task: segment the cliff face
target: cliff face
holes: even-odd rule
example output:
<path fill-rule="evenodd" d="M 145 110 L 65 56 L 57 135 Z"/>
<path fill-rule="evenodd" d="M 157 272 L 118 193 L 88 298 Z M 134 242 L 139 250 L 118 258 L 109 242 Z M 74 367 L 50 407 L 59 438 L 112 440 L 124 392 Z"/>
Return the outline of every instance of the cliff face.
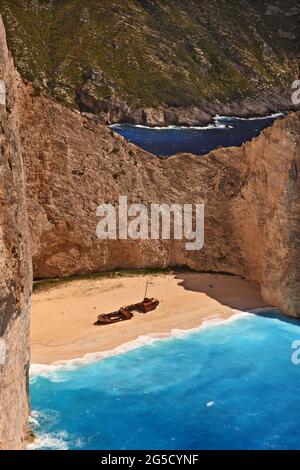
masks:
<path fill-rule="evenodd" d="M 29 235 L 24 184 L 24 177 L 21 154 L 21 145 L 19 133 L 19 123 L 20 111 L 18 104 L 23 85 L 14 69 L 12 61 L 6 47 L 4 27 L 0 16 L 0 79 L 6 82 L 6 104 L 0 104 L 0 265 L 0 449 L 17 449 L 24 446 L 28 414 L 28 381 L 29 359 L 29 315 L 31 284 L 31 263 L 29 249 Z"/>
<path fill-rule="evenodd" d="M 300 315 L 298 279 L 299 235 L 299 217 L 300 113 L 292 114 L 265 131 L 256 139 L 239 148 L 218 149 L 203 157 L 183 154 L 161 160 L 130 144 L 107 128 L 61 106 L 42 96 L 37 97 L 30 86 L 24 105 L 22 138 L 27 179 L 27 192 L 33 247 L 34 274 L 37 278 L 60 276 L 120 268 L 138 268 L 183 265 L 199 270 L 235 273 L 260 283 L 265 299 L 292 315 Z M 117 202 L 120 195 L 128 195 L 128 202 L 159 203 L 205 203 L 205 247 L 200 251 L 186 251 L 182 241 L 99 241 L 96 236 L 96 206 L 105 202 Z"/>
<path fill-rule="evenodd" d="M 127 121 L 152 125 L 206 123 L 214 114 L 231 114 L 242 115 L 265 114 L 290 108 L 291 85 L 299 73 L 299 24 L 300 8 L 298 0 L 268 0 L 259 2 L 232 0 L 175 0 L 171 2 L 160 0 L 87 0 L 83 4 L 81 0 L 24 0 L 20 2 L 13 0 L 1 0 L 0 11 L 5 19 L 10 47 L 22 76 L 56 99 L 72 107 L 95 114 L 102 120 L 109 122 Z"/>
<path fill-rule="evenodd" d="M 276 123 L 251 142 L 239 148 L 218 149 L 203 157 L 183 154 L 161 160 L 129 143 L 109 129 L 37 93 L 31 85 L 23 83 L 15 70 L 6 46 L 4 27 L 0 21 L 0 60 L 1 78 L 5 81 L 7 93 L 5 106 L 0 104 L 0 351 L 0 448 L 21 448 L 24 444 L 28 411 L 29 315 L 31 284 L 31 256 L 29 246 L 30 233 L 35 278 L 52 277 L 120 268 L 136 268 L 184 265 L 198 270 L 230 272 L 260 283 L 264 298 L 290 315 L 300 316 L 299 262 L 300 244 L 300 192 L 299 179 L 300 157 L 300 113 L 295 113 Z M 128 195 L 128 202 L 159 203 L 205 203 L 205 245 L 201 251 L 185 251 L 184 242 L 155 240 L 133 241 L 99 241 L 96 235 L 96 207 L 102 202 L 117 202 L 120 195 Z"/>

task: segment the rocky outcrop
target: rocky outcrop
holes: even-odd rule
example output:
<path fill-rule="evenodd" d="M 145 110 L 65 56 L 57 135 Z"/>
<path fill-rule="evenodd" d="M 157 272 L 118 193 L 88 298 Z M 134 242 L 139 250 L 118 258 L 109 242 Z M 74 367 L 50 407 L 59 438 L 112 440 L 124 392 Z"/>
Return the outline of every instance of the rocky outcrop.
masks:
<path fill-rule="evenodd" d="M 10 46 L 20 73 L 40 90 L 70 107 L 94 114 L 105 123 L 128 122 L 151 125 L 204 125 L 217 114 L 244 116 L 265 115 L 291 108 L 292 82 L 299 76 L 299 27 L 300 9 L 299 0 L 254 2 L 250 0 L 231 2 L 227 0 L 202 0 L 200 5 L 198 0 L 175 0 L 168 2 L 162 0 L 102 1 L 85 0 L 84 7 L 81 0 L 44 1 L 28 0 L 1 0 L 0 11 L 4 16 Z"/>
<path fill-rule="evenodd" d="M 198 270 L 234 273 L 259 283 L 265 299 L 291 315 L 299 315 L 298 261 L 299 251 L 299 199 L 300 132 L 299 113 L 291 114 L 283 120 L 278 121 L 257 138 L 239 148 L 218 149 L 203 157 L 181 154 L 165 159 L 160 159 L 127 142 L 106 127 L 67 109 L 43 96 L 36 97 L 33 88 L 29 87 L 24 107 L 22 140 L 27 178 L 27 192 L 33 247 L 33 259 L 34 273 L 37 278 L 61 276 L 122 268 L 138 268 L 183 265 Z M 117 203 L 120 195 L 128 195 L 128 202 L 159 203 L 205 203 L 205 247 L 199 251 L 186 251 L 182 241 L 143 240 L 99 241 L 96 235 L 96 209 L 98 204 L 105 202 Z"/>
<path fill-rule="evenodd" d="M 26 204 L 23 167 L 21 155 L 21 143 L 19 133 L 19 121 L 21 114 L 19 106 L 23 85 L 13 66 L 12 60 L 6 48 L 5 34 L 2 21 L 0 16 L 0 80 L 4 80 L 6 87 L 6 98 L 3 92 L 0 108 L 0 265 L 0 449 L 18 449 L 24 447 L 27 428 L 28 410 L 29 332 L 29 316 L 31 285 L 31 264 L 29 248 L 29 235 Z"/>
<path fill-rule="evenodd" d="M 210 102 L 199 100 L 198 104 L 184 107 L 170 107 L 161 105 L 156 107 L 148 107 L 140 108 L 130 105 L 117 98 L 98 100 L 91 95 L 79 89 L 76 94 L 76 102 L 82 114 L 86 114 L 100 122 L 106 124 L 127 123 L 152 127 L 158 127 L 174 125 L 181 126 L 204 126 L 213 122 L 214 117 L 218 115 L 227 116 L 233 116 L 245 118 L 271 115 L 272 113 L 296 110 L 295 106 L 292 104 L 290 96 L 285 97 L 277 90 L 261 92 L 258 96 L 230 102 L 225 104 L 217 100 Z"/>

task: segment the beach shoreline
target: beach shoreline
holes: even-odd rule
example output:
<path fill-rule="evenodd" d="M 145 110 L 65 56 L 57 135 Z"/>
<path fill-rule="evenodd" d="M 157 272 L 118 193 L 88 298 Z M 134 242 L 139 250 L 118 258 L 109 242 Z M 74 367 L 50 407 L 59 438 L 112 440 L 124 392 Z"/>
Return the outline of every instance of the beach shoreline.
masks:
<path fill-rule="evenodd" d="M 118 356 L 145 346 L 149 346 L 160 341 L 176 339 L 183 339 L 192 334 L 208 328 L 218 326 L 241 319 L 250 317 L 256 313 L 254 312 L 244 312 L 236 310 L 233 315 L 225 319 L 219 318 L 203 321 L 200 326 L 189 329 L 174 329 L 167 333 L 152 333 L 148 335 L 142 335 L 131 341 L 122 344 L 110 350 L 104 351 L 99 351 L 91 353 L 86 353 L 84 356 L 71 359 L 58 360 L 50 364 L 31 364 L 30 369 L 30 378 L 42 375 L 47 375 L 48 373 L 66 370 L 70 370 L 97 362 L 111 357 Z M 265 310 L 263 308 L 257 310 Z"/>
<path fill-rule="evenodd" d="M 199 328 L 210 323 L 219 323 L 236 315 L 237 311 L 246 312 L 254 309 L 268 307 L 262 299 L 257 285 L 234 276 L 205 274 L 204 273 L 182 273 L 134 276 L 118 278 L 82 279 L 66 284 L 35 292 L 32 301 L 31 350 L 31 363 L 40 365 L 56 365 L 83 358 L 90 354 L 95 355 L 100 359 L 118 348 L 126 349 L 128 344 L 141 341 L 147 343 L 147 338 L 154 339 L 168 337 L 175 331 L 184 332 Z M 143 296 L 146 282 L 149 282 L 148 295 L 160 299 L 160 304 L 157 310 L 144 314 L 136 312 L 131 320 L 110 325 L 98 326 L 93 325 L 99 313 L 113 311 L 122 306 L 141 300 Z"/>

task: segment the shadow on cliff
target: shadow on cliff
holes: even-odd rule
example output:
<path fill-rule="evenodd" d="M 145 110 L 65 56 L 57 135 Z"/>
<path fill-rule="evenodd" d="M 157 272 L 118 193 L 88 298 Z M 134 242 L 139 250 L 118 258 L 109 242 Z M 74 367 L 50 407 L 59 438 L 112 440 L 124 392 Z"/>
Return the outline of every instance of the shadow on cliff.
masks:
<path fill-rule="evenodd" d="M 270 307 L 262 298 L 259 285 L 245 280 L 239 277 L 233 275 L 187 272 L 177 272 L 175 278 L 182 281 L 178 284 L 187 290 L 204 294 L 217 301 L 221 304 L 237 310 L 246 311 L 259 308 Z"/>

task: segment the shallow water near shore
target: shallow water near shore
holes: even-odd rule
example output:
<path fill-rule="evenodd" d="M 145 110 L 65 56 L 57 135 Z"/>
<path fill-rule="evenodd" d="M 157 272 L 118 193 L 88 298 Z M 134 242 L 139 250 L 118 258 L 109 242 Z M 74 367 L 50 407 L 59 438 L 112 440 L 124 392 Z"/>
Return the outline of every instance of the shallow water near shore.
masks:
<path fill-rule="evenodd" d="M 71 370 L 62 369 L 35 376 L 31 380 L 32 421 L 33 428 L 39 439 L 33 448 L 47 449 L 299 449 L 300 399 L 298 392 L 300 384 L 300 367 L 292 363 L 292 342 L 300 338 L 300 324 L 285 319 L 271 310 L 266 310 L 260 315 L 249 315 L 230 322 L 212 326 L 162 341 L 157 341 L 129 352 Z"/>
<path fill-rule="evenodd" d="M 120 124 L 112 125 L 111 128 L 129 141 L 150 152 L 158 156 L 170 156 L 180 152 L 186 152 L 198 155 L 203 155 L 208 153 L 219 146 L 225 147 L 234 146 L 239 146 L 257 136 L 264 129 L 272 125 L 275 119 L 283 116 L 281 113 L 263 118 L 255 118 L 245 119 L 241 118 L 217 116 L 214 120 L 214 124 L 203 127 L 179 127 L 175 126 L 150 128 L 145 126 L 138 126 L 127 124 Z"/>

